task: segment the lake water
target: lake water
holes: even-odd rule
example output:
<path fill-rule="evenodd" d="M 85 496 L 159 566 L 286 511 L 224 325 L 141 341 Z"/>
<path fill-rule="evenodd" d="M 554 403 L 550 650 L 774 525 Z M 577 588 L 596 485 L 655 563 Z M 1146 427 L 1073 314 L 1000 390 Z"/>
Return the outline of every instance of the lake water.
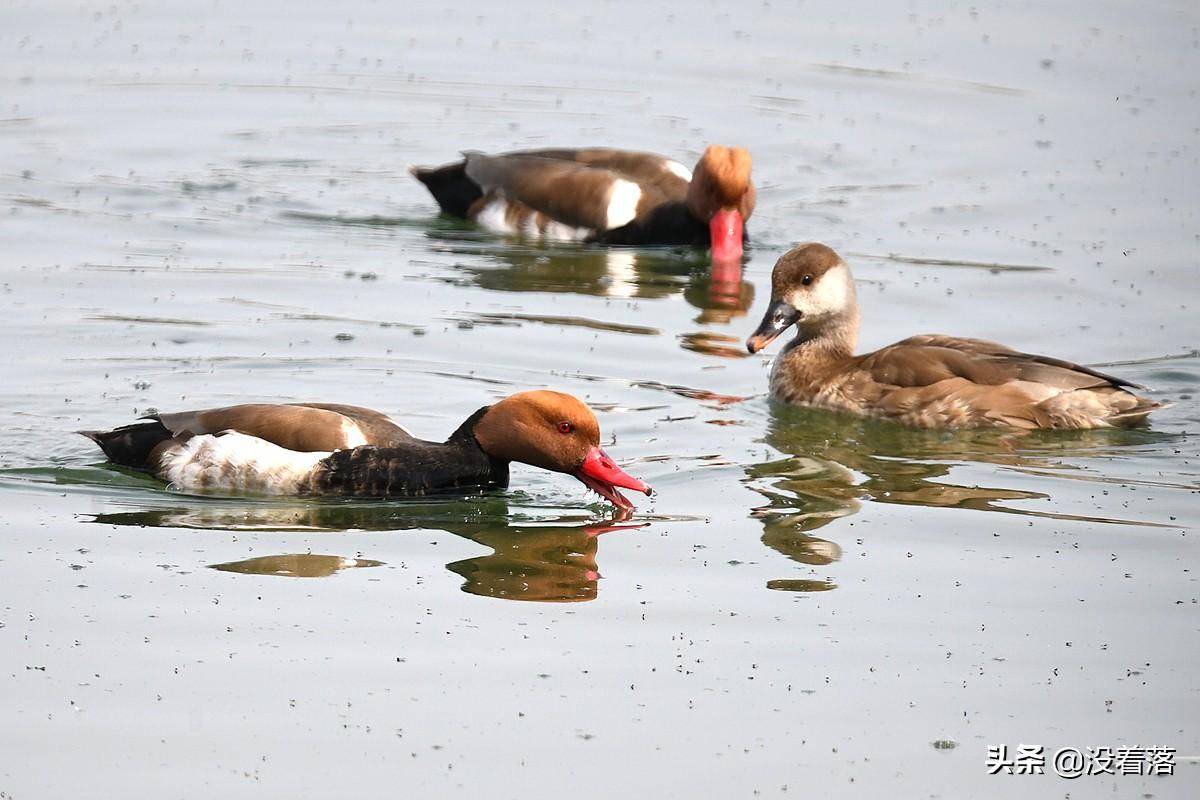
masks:
<path fill-rule="evenodd" d="M 0 729 L 0 797 L 494 796 L 499 797 L 1197 797 L 1199 750 L 1200 302 L 1200 13 L 1194 3 L 1049 2 L 992 8 L 963 3 L 887 2 L 859 11 L 837 2 L 504 4 L 211 2 L 71 3 L 0 3 Z M 513 391 L 546 386 L 577 394 L 596 408 L 612 455 L 658 490 L 624 523 L 572 479 L 517 466 L 507 493 L 439 502 L 344 503 L 188 497 L 107 467 L 75 429 L 118 425 L 144 412 L 254 401 L 342 400 L 393 412 L 419 435 L 442 438 L 475 409 Z M 772 405 L 764 395 L 771 353 L 749 358 L 741 345 L 764 309 L 773 261 L 795 242 L 816 239 L 840 249 L 858 276 L 866 349 L 923 331 L 985 337 L 1107 368 L 1175 404 L 1144 430 L 1014 436 L 918 432 Z M 714 282 L 704 254 L 537 246 L 498 239 L 441 217 L 406 165 L 448 162 L 459 150 L 595 144 L 654 150 L 691 164 L 710 141 L 748 147 L 760 196 L 743 276 Z M 1174 777 L 987 775 L 989 745 L 1177 747 Z"/>

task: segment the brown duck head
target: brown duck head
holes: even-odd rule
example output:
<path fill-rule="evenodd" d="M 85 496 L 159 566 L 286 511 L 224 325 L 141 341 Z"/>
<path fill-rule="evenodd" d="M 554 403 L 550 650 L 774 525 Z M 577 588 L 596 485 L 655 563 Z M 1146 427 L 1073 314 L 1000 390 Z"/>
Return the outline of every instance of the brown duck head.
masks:
<path fill-rule="evenodd" d="M 548 470 L 572 475 L 624 512 L 633 511 L 634 505 L 618 491 L 618 486 L 651 495 L 652 491 L 648 485 L 624 472 L 601 448 L 599 424 L 589 407 L 572 395 L 546 390 L 537 390 L 515 394 L 491 406 L 475 425 L 474 435 L 483 450 L 494 458 L 525 463 Z"/>
<path fill-rule="evenodd" d="M 849 268 L 834 250 L 820 243 L 804 243 L 797 246 L 779 258 L 773 270 L 771 301 L 759 326 L 746 343 L 750 353 L 757 353 L 795 323 L 807 339 L 834 327 L 843 328 L 856 336 L 858 319 L 856 294 Z"/>

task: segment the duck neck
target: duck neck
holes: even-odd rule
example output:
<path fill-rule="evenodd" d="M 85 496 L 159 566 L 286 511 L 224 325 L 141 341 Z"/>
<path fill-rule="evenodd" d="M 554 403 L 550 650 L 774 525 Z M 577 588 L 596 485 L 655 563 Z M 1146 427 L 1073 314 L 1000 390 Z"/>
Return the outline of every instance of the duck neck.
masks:
<path fill-rule="evenodd" d="M 483 450 L 474 434 L 474 426 L 487 410 L 486 406 L 471 416 L 443 443 L 413 439 L 392 447 L 360 447 L 336 451 L 319 463 L 311 479 L 310 492 L 317 494 L 335 494 L 365 496 L 420 496 L 473 489 L 506 488 L 509 480 L 509 462 L 492 456 Z"/>
<path fill-rule="evenodd" d="M 793 354 L 807 361 L 820 363 L 827 362 L 842 362 L 852 357 L 856 347 L 859 328 L 859 311 L 854 307 L 839 314 L 834 318 L 822 321 L 819 325 L 810 327 L 800 326 L 797 335 L 787 347 L 788 354 Z"/>
<path fill-rule="evenodd" d="M 508 486 L 510 461 L 492 455 L 486 451 L 476 437 L 475 428 L 484 415 L 490 410 L 491 406 L 484 406 L 468 417 L 450 436 L 442 446 L 449 451 L 459 455 L 465 470 L 472 475 L 485 474 L 487 483 L 503 488 Z"/>

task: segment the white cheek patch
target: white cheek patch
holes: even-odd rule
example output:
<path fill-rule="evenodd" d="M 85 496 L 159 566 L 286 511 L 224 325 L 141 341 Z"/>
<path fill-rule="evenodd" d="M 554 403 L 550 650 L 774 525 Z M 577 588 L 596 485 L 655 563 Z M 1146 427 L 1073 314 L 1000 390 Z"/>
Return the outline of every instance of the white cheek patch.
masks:
<path fill-rule="evenodd" d="M 693 177 L 693 173 L 687 167 L 680 163 L 672 160 L 667 160 L 664 164 L 665 169 L 690 183 Z"/>
<path fill-rule="evenodd" d="M 610 191 L 606 218 L 608 231 L 628 224 L 636 217 L 637 207 L 642 195 L 642 190 L 636 183 L 623 179 L 616 179 Z"/>
<path fill-rule="evenodd" d="M 840 264 L 823 274 L 813 286 L 793 291 L 785 300 L 806 317 L 820 317 L 841 312 L 850 304 L 850 276 L 846 267 Z"/>
<path fill-rule="evenodd" d="M 213 491 L 276 494 L 294 494 L 298 492 L 315 466 L 331 454 L 327 452 L 304 453 L 286 449 L 261 439 L 231 431 L 218 435 L 197 435 L 164 453 L 157 475 L 181 491 Z"/>

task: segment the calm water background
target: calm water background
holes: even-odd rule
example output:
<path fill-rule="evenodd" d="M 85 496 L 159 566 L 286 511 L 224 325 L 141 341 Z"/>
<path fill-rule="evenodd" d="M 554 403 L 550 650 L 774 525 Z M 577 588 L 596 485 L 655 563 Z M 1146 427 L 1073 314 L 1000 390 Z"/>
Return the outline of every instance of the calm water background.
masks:
<path fill-rule="evenodd" d="M 1171 746 L 1200 755 L 1198 483 L 1200 15 L 1194 3 L 886 3 L 858 12 L 836 2 L 403 4 L 354 0 L 337 4 L 0 2 L 0 794 L 24 797 L 360 796 L 898 796 L 1197 797 L 1198 766 L 1182 762 L 1175 778 L 986 776 L 986 746 Z M 618 524 L 572 480 L 517 466 L 509 493 L 442 503 L 335 504 L 184 497 L 105 467 L 75 429 L 119 424 L 146 410 L 300 399 L 349 401 L 395 412 L 419 434 L 439 438 L 494 397 L 540 385 L 576 393 L 597 408 L 613 454 L 660 492 L 632 523 Z M 772 406 L 764 395 L 769 357 L 744 357 L 741 344 L 762 311 L 773 261 L 796 240 L 821 239 L 847 254 L 860 283 L 866 349 L 918 332 L 961 333 L 1100 364 L 1175 403 L 1147 431 L 1028 436 L 923 433 Z M 760 200 L 741 289 L 712 284 L 703 254 L 529 246 L 493 238 L 442 218 L 405 166 L 451 160 L 460 149 L 605 144 L 660 151 L 691 164 L 708 141 L 744 145 L 753 153 Z"/>

